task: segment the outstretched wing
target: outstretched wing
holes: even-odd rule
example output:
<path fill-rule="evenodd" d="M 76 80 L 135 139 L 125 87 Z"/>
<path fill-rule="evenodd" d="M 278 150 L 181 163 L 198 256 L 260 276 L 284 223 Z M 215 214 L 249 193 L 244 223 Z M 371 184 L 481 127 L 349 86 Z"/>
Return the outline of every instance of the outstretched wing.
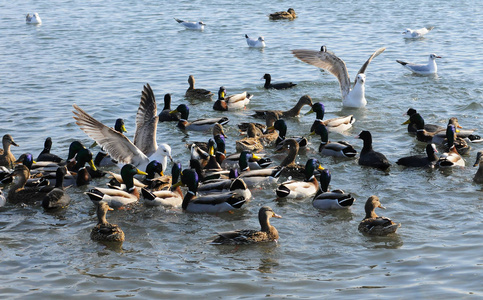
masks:
<path fill-rule="evenodd" d="M 346 65 L 343 60 L 342 60 L 334 54 L 330 52 L 326 51 L 320 51 L 297 49 L 299 50 L 291 50 L 294 56 L 306 63 L 310 64 L 323 69 L 331 73 L 337 78 L 339 82 L 342 95 L 343 99 L 350 91 L 350 80 Z"/>
<path fill-rule="evenodd" d="M 154 153 L 157 149 L 156 134 L 159 116 L 157 114 L 157 107 L 154 94 L 149 84 L 146 84 L 143 89 L 139 106 L 136 117 L 136 131 L 134 137 L 134 145 L 148 157 Z"/>
<path fill-rule="evenodd" d="M 111 157 L 119 162 L 125 164 L 130 163 L 136 165 L 140 165 L 142 162 L 149 161 L 148 157 L 137 148 L 127 137 L 113 129 L 103 124 L 88 114 L 75 104 L 73 106 L 75 110 L 73 112 L 75 116 L 73 117 L 76 121 L 76 123 L 87 135 L 93 139 L 110 154 Z"/>
<path fill-rule="evenodd" d="M 386 48 L 384 47 L 377 49 L 369 58 L 363 65 L 360 70 L 359 70 L 357 74 L 364 74 L 369 64 L 372 60 L 372 59 L 376 57 L 380 54 L 385 51 Z"/>

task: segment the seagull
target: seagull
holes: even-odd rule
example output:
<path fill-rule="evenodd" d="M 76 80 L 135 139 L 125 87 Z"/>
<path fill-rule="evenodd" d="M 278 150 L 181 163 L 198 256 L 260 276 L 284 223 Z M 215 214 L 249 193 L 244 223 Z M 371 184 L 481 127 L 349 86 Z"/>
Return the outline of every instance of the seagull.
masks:
<path fill-rule="evenodd" d="M 421 38 L 426 34 L 431 31 L 434 27 L 424 27 L 422 28 L 413 30 L 409 28 L 406 28 L 404 32 L 401 33 L 404 34 L 404 38 L 409 39 L 414 39 Z"/>
<path fill-rule="evenodd" d="M 26 19 L 26 23 L 31 24 L 41 24 L 42 21 L 41 20 L 38 14 L 39 13 L 34 13 L 31 17 L 30 14 L 27 14 Z"/>
<path fill-rule="evenodd" d="M 167 144 L 163 143 L 158 145 L 156 142 L 156 132 L 158 121 L 157 109 L 155 99 L 151 88 L 148 83 L 144 88 L 136 117 L 136 130 L 133 144 L 126 136 L 103 124 L 88 114 L 74 103 L 74 118 L 77 124 L 87 135 L 93 139 L 110 154 L 110 156 L 121 164 L 134 164 L 138 169 L 145 170 L 150 161 L 157 160 L 162 163 L 163 168 L 163 172 L 166 170 L 168 156 L 172 162 L 171 151 L 171 147 Z"/>
<path fill-rule="evenodd" d="M 436 74 L 437 72 L 437 67 L 435 59 L 437 58 L 441 58 L 441 56 L 439 56 L 433 53 L 434 54 L 430 54 L 428 64 L 424 65 L 425 64 L 417 64 L 405 62 L 400 60 L 395 60 L 399 63 L 414 73 L 422 75 Z"/>
<path fill-rule="evenodd" d="M 177 22 L 184 26 L 188 29 L 197 30 L 204 30 L 204 28 L 206 24 L 201 21 L 197 22 L 189 22 L 185 21 L 175 18 L 174 18 Z"/>
<path fill-rule="evenodd" d="M 364 84 L 366 79 L 365 72 L 370 62 L 381 53 L 385 51 L 386 47 L 380 48 L 373 53 L 360 69 L 357 74 L 355 82 L 351 90 L 351 83 L 347 69 L 344 61 L 331 52 L 324 46 L 322 46 L 321 51 L 305 50 L 301 49 L 297 50 L 292 50 L 294 56 L 306 63 L 316 66 L 329 72 L 338 78 L 340 86 L 342 97 L 343 106 L 361 108 L 366 106 L 367 102 L 365 98 L 365 89 Z"/>
<path fill-rule="evenodd" d="M 266 46 L 265 41 L 263 37 L 264 36 L 259 36 L 258 39 L 254 39 L 247 37 L 249 36 L 245 34 L 245 36 L 247 43 L 249 47 L 260 48 L 262 48 Z"/>

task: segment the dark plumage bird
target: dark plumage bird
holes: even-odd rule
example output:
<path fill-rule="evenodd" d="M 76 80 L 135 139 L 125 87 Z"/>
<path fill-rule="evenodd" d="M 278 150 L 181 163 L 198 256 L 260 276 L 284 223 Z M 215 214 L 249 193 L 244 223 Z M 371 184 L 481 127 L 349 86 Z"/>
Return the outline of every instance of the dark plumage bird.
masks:
<path fill-rule="evenodd" d="M 170 114 L 171 108 L 171 94 L 167 93 L 164 97 L 164 105 L 163 109 L 159 115 L 159 122 L 172 121 L 179 121 L 180 119 L 180 114 L 178 113 L 174 114 Z"/>
<path fill-rule="evenodd" d="M 38 156 L 36 160 L 37 161 L 50 161 L 54 162 L 59 163 L 63 161 L 63 159 L 58 156 L 54 154 L 50 153 L 52 145 L 52 141 L 51 137 L 47 137 L 44 143 L 44 148 Z"/>
<path fill-rule="evenodd" d="M 267 73 L 261 78 L 264 79 L 265 79 L 264 89 L 286 89 L 291 88 L 297 85 L 291 82 L 285 82 L 272 84 L 271 81 L 271 75 Z"/>
<path fill-rule="evenodd" d="M 473 167 L 479 167 L 473 179 L 476 183 L 483 183 L 483 164 L 482 160 L 483 156 L 483 151 L 479 151 L 477 154 L 475 163 L 474 163 Z"/>
<path fill-rule="evenodd" d="M 299 116 L 302 108 L 305 105 L 312 106 L 312 100 L 310 96 L 308 95 L 303 95 L 298 101 L 295 105 L 295 106 L 290 109 L 286 111 L 278 110 L 255 110 L 255 114 L 252 116 L 265 118 L 268 113 L 271 112 L 278 118 L 276 119 L 285 118 L 291 118 Z"/>
<path fill-rule="evenodd" d="M 15 156 L 11 153 L 10 149 L 11 145 L 18 147 L 19 145 L 14 141 L 12 136 L 9 134 L 5 134 L 2 139 L 3 149 L 0 149 L 0 166 L 4 166 L 8 168 L 13 168 L 14 166 L 14 162 L 16 161 Z"/>
<path fill-rule="evenodd" d="M 365 211 L 366 215 L 364 219 L 359 223 L 358 229 L 361 233 L 369 235 L 382 236 L 389 235 L 387 234 L 395 233 L 401 224 L 399 223 L 395 223 L 388 218 L 384 217 L 379 217 L 375 212 L 375 208 L 380 208 L 385 209 L 381 204 L 379 198 L 374 195 L 368 198 L 365 205 Z"/>
<path fill-rule="evenodd" d="M 69 195 L 65 191 L 63 184 L 64 178 L 67 173 L 67 170 L 65 166 L 57 167 L 56 176 L 56 183 L 54 188 L 43 198 L 42 203 L 42 207 L 46 210 L 52 210 L 57 209 L 64 208 L 69 205 L 71 199 Z"/>
<path fill-rule="evenodd" d="M 277 242 L 279 236 L 278 232 L 275 227 L 270 224 L 269 219 L 273 217 L 277 218 L 281 218 L 281 216 L 276 214 L 269 206 L 264 206 L 260 208 L 258 215 L 259 222 L 261 226 L 261 230 L 239 230 L 219 233 L 217 238 L 211 242 L 212 244 L 219 245 L 223 244 L 228 245 L 243 245 L 256 243 L 261 242 L 268 242 L 273 241 Z"/>
<path fill-rule="evenodd" d="M 374 167 L 382 170 L 386 170 L 391 166 L 385 155 L 379 152 L 374 151 L 372 147 L 372 134 L 368 131 L 361 131 L 361 133 L 356 137 L 363 140 L 363 147 L 360 153 L 359 161 L 359 165 Z"/>
<path fill-rule="evenodd" d="M 189 75 L 188 81 L 189 85 L 190 85 L 185 94 L 185 97 L 190 98 L 194 98 L 204 100 L 211 100 L 213 93 L 211 93 L 211 91 L 204 89 L 195 88 L 195 80 L 193 75 Z"/>
<path fill-rule="evenodd" d="M 433 167 L 437 161 L 439 157 L 435 154 L 438 152 L 435 146 L 435 144 L 430 144 L 428 143 L 426 147 L 426 155 L 417 155 L 409 156 L 398 159 L 399 160 L 395 164 L 402 165 L 408 167 Z"/>
<path fill-rule="evenodd" d="M 298 17 L 297 16 L 293 8 L 290 8 L 286 11 L 281 11 L 273 13 L 272 12 L 269 16 L 269 19 L 274 20 L 293 20 Z"/>

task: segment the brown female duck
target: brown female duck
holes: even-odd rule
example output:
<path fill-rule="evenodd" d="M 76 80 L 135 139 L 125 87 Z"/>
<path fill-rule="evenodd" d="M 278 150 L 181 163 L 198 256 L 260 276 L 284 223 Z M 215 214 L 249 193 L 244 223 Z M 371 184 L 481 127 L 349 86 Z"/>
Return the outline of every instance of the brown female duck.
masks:
<path fill-rule="evenodd" d="M 252 116 L 265 118 L 266 114 L 270 111 L 274 113 L 277 117 L 278 118 L 290 118 L 299 116 L 301 110 L 303 106 L 307 105 L 311 107 L 312 107 L 312 100 L 310 96 L 308 95 L 303 95 L 298 101 L 295 105 L 295 106 L 290 109 L 286 111 L 278 110 L 255 110 L 255 114 Z"/>
<path fill-rule="evenodd" d="M 106 202 L 100 201 L 97 206 L 96 211 L 98 222 L 96 226 L 92 230 L 90 235 L 91 239 L 95 241 L 106 242 L 123 242 L 125 239 L 125 235 L 121 228 L 118 225 L 107 222 L 106 215 L 108 210 L 113 210 Z"/>
<path fill-rule="evenodd" d="M 379 199 L 376 195 L 371 195 L 366 202 L 365 207 L 366 217 L 359 223 L 358 229 L 361 233 L 369 235 L 382 236 L 389 235 L 387 234 L 395 233 L 401 224 L 399 223 L 395 223 L 388 218 L 384 217 L 379 217 L 375 212 L 375 208 L 380 208 L 385 209 L 381 204 Z"/>
<path fill-rule="evenodd" d="M 188 81 L 189 85 L 190 85 L 185 94 L 185 97 L 190 98 L 195 98 L 205 100 L 211 100 L 213 93 L 211 93 L 211 91 L 204 89 L 199 89 L 195 88 L 195 80 L 193 75 L 189 75 Z"/>
<path fill-rule="evenodd" d="M 293 8 L 290 8 L 286 11 L 281 11 L 273 13 L 272 12 L 269 16 L 269 19 L 274 20 L 293 20 L 298 17 L 297 16 Z"/>
<path fill-rule="evenodd" d="M 273 217 L 277 218 L 281 218 L 281 216 L 275 213 L 269 206 L 264 206 L 260 208 L 258 215 L 259 222 L 261 226 L 261 230 L 239 230 L 220 233 L 217 238 L 212 241 L 212 244 L 219 245 L 223 244 L 228 245 L 243 245 L 264 242 L 278 241 L 279 236 L 278 232 L 276 228 L 270 224 L 269 219 Z"/>
<path fill-rule="evenodd" d="M 4 150 L 0 149 L 0 166 L 4 166 L 8 168 L 13 168 L 14 166 L 14 162 L 16 161 L 15 156 L 11 153 L 10 149 L 11 145 L 15 146 L 19 147 L 18 146 L 13 139 L 13 137 L 9 134 L 5 134 L 2 139 L 3 149 Z"/>

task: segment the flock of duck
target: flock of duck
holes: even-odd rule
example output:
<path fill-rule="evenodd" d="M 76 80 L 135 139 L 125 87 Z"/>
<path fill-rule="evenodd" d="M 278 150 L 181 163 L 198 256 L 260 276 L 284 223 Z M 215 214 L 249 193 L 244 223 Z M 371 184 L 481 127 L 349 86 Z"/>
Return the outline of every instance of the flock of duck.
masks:
<path fill-rule="evenodd" d="M 73 118 L 81 130 L 95 142 L 90 148 L 77 141 L 72 142 L 66 160 L 51 153 L 52 141 L 50 137 L 45 140 L 44 150 L 35 158 L 28 152 L 16 158 L 11 151 L 11 146 L 19 147 L 11 135 L 5 134 L 2 139 L 3 147 L 0 151 L 0 181 L 7 189 L 6 198 L 0 188 L 0 206 L 7 204 L 40 205 L 46 210 L 61 209 L 69 206 L 70 198 L 66 190 L 71 187 L 90 184 L 92 178 L 110 177 L 106 187 L 92 187 L 85 194 L 96 205 L 98 224 L 91 230 L 91 238 L 99 242 L 124 242 L 125 236 L 120 227 L 106 220 L 107 211 L 138 205 L 141 195 L 145 205 L 181 209 L 186 212 L 199 213 L 223 213 L 239 209 L 252 199 L 251 189 L 262 186 L 273 186 L 277 198 L 298 199 L 312 199 L 312 206 L 320 210 L 349 209 L 356 199 L 340 189 L 329 190 L 331 175 L 316 158 L 309 158 L 304 166 L 295 163 L 299 150 L 308 147 L 307 137 L 288 136 L 286 119 L 298 117 L 303 106 L 307 105 L 316 116 L 310 130 L 310 135 L 319 135 L 321 140 L 318 151 L 321 156 L 334 156 L 352 160 L 358 155 L 358 164 L 387 171 L 391 164 L 383 154 L 373 149 L 371 132 L 362 130 L 357 137 L 364 142 L 360 153 L 346 141 L 329 141 L 329 132 L 343 133 L 352 127 L 356 119 L 351 115 L 324 120 L 325 108 L 321 102 L 314 103 L 309 95 L 303 95 L 290 110 L 253 110 L 253 118 L 264 119 L 265 123 L 249 122 L 238 124 L 239 130 L 247 136 L 235 142 L 237 153 L 226 154 L 226 137 L 223 126 L 230 122 L 228 117 L 189 120 L 189 105 L 182 103 L 172 110 L 170 93 L 164 96 L 164 106 L 159 115 L 154 92 L 148 83 L 143 88 L 136 116 L 136 130 L 132 141 L 124 134 L 126 130 L 122 119 L 118 119 L 112 128 L 102 123 L 74 103 Z M 470 130 L 462 130 L 456 117 L 449 119 L 447 127 L 425 124 L 422 116 L 411 107 L 408 112 L 408 132 L 414 134 L 417 140 L 427 143 L 426 155 L 402 157 L 395 163 L 408 167 L 441 167 L 464 166 L 464 161 L 460 154 L 467 154 L 470 148 L 469 144 L 483 141 Z M 343 105 L 349 107 L 364 107 L 367 103 L 365 96 L 365 72 L 371 61 L 386 50 L 381 48 L 374 51 L 358 72 L 354 84 L 350 80 L 345 63 L 323 45 L 320 50 L 292 50 L 293 55 L 302 61 L 320 68 L 334 75 L 339 81 Z M 173 161 L 170 145 L 156 142 L 157 125 L 162 122 L 176 122 L 179 130 L 211 132 L 212 136 L 203 141 L 186 144 L 190 153 L 189 168 L 182 169 L 182 163 Z M 270 218 L 282 218 L 267 206 L 261 206 L 258 216 L 261 230 L 240 230 L 221 233 L 213 240 L 212 244 L 245 244 L 279 240 L 278 232 L 270 223 Z M 212 101 L 214 94 L 209 90 L 195 88 L 195 78 L 190 74 L 185 99 L 213 102 L 213 110 L 232 111 L 246 108 L 253 96 L 246 92 L 227 96 L 226 87 L 219 87 L 217 101 Z M 365 203 L 365 216 L 357 228 L 364 234 L 381 236 L 395 233 L 400 224 L 375 214 L 376 208 L 384 208 L 377 196 L 373 195 Z M 417 74 L 433 74 L 437 72 L 435 59 L 440 57 L 431 53 L 427 65 L 418 65 L 397 60 L 402 65 Z M 271 74 L 264 74 L 265 89 L 288 89 L 297 85 L 291 82 L 271 83 Z M 259 151 L 270 148 L 286 156 L 278 166 L 273 166 L 273 161 Z M 293 8 L 285 12 L 278 12 L 268 15 L 271 20 L 292 20 L 297 17 Z M 405 38 L 420 38 L 430 31 L 433 27 L 414 30 L 408 29 L 403 33 Z M 189 30 L 202 30 L 206 24 L 202 22 L 190 22 L 174 19 Z M 251 47 L 265 47 L 264 38 L 250 39 L 246 34 L 247 44 Z M 483 170 L 481 164 L 473 180 L 483 184 Z M 41 22 L 39 15 L 27 16 L 27 23 Z M 90 149 L 96 145 L 101 148 L 95 159 Z M 474 167 L 479 165 L 483 155 L 479 150 Z M 105 169 L 119 166 L 119 175 Z M 438 157 L 436 144 L 445 153 Z M 278 184 L 279 177 L 286 177 L 287 181 Z"/>

